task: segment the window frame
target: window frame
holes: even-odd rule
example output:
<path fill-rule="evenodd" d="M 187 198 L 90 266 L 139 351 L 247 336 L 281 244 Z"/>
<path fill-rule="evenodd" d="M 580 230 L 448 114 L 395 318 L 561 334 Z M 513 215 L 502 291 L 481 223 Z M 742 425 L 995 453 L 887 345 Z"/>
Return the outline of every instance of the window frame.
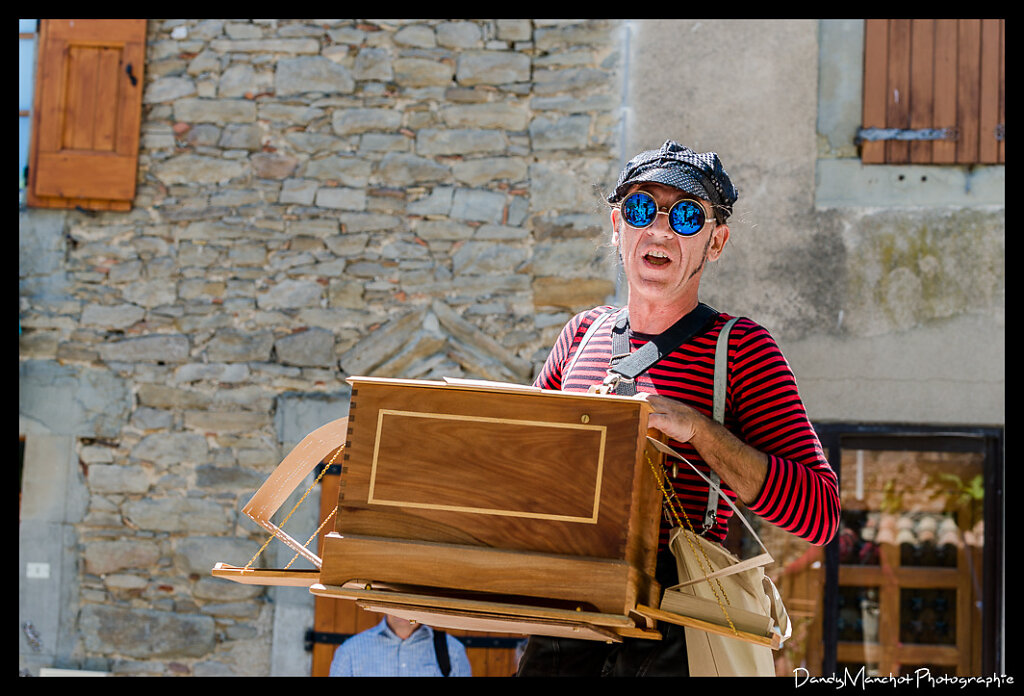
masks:
<path fill-rule="evenodd" d="M 31 148 L 33 105 L 38 54 L 39 24 L 41 20 L 19 20 L 19 23 L 34 22 L 32 32 L 26 31 L 27 27 L 19 26 L 19 176 L 19 204 L 24 206 L 28 182 L 28 168 Z M 31 57 L 27 64 L 22 62 L 26 57 L 22 50 L 22 41 L 31 41 Z"/>

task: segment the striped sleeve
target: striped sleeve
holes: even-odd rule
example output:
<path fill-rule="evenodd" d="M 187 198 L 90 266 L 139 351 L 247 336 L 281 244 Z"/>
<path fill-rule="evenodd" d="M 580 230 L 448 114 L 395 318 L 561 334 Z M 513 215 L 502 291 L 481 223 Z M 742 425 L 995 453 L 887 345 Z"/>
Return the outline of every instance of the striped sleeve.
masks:
<path fill-rule="evenodd" d="M 799 395 L 794 374 L 778 346 L 765 329 L 746 320 L 744 329 L 730 344 L 729 410 L 735 418 L 739 437 L 749 445 L 767 454 L 769 459 L 767 475 L 762 490 L 749 509 L 771 523 L 815 545 L 823 545 L 833 538 L 839 525 L 840 508 L 837 476 L 828 462 Z"/>
<path fill-rule="evenodd" d="M 546 389 L 559 390 L 563 389 L 563 370 L 571 362 L 580 343 L 588 328 L 599 315 L 606 311 L 610 307 L 598 307 L 577 314 L 564 326 L 551 349 L 542 369 L 534 382 L 534 386 Z"/>

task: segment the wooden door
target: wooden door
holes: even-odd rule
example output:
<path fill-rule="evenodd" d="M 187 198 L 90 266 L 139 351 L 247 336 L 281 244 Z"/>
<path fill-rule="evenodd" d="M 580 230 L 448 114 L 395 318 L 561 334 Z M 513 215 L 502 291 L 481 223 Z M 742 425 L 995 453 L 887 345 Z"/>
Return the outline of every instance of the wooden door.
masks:
<path fill-rule="evenodd" d="M 382 614 L 361 609 L 353 600 L 332 599 L 316 596 L 315 601 L 315 617 L 312 638 L 312 676 L 327 676 L 335 649 L 344 638 L 372 627 L 383 618 Z M 503 677 L 515 674 L 517 662 L 516 645 L 526 637 L 500 633 L 485 633 L 451 630 L 449 633 L 463 641 L 466 645 L 473 676 Z M 321 479 L 321 501 L 320 520 L 325 519 L 338 503 L 339 491 L 340 469 L 332 467 Z M 318 541 L 318 548 L 322 548 L 324 534 L 333 529 L 333 525 L 327 523 L 321 531 Z"/>

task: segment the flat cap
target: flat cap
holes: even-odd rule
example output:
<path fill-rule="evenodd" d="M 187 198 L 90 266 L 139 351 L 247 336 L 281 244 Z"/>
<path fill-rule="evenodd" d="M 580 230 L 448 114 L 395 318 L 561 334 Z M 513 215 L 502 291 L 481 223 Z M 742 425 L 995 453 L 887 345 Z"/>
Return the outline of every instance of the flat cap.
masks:
<path fill-rule="evenodd" d="M 607 198 L 609 203 L 618 203 L 632 185 L 645 182 L 659 183 L 674 187 L 711 202 L 717 219 L 722 224 L 732 212 L 733 205 L 738 198 L 738 193 L 715 152 L 700 153 L 669 139 L 660 149 L 641 152 L 628 162 L 620 174 L 614 190 Z"/>

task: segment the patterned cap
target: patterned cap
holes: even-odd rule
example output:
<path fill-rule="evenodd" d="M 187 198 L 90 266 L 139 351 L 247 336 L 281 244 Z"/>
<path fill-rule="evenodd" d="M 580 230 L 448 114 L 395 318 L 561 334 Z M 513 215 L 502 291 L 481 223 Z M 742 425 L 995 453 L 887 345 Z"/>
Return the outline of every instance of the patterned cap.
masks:
<path fill-rule="evenodd" d="M 711 202 L 719 223 L 723 223 L 732 212 L 732 207 L 739 195 L 715 152 L 699 153 L 672 140 L 667 140 L 660 149 L 644 151 L 631 159 L 620 173 L 614 192 L 606 198 L 610 204 L 618 203 L 632 184 L 650 182 L 665 184 L 687 192 Z"/>

